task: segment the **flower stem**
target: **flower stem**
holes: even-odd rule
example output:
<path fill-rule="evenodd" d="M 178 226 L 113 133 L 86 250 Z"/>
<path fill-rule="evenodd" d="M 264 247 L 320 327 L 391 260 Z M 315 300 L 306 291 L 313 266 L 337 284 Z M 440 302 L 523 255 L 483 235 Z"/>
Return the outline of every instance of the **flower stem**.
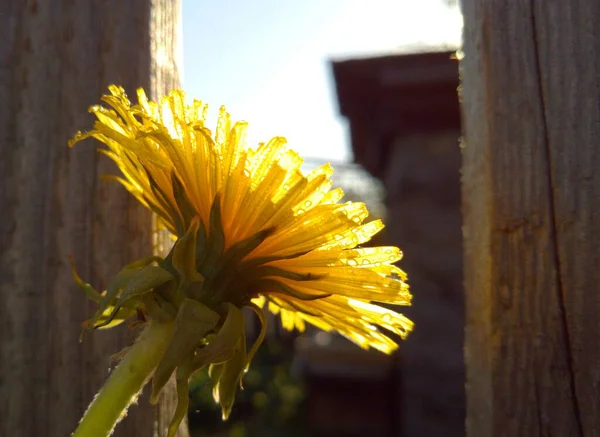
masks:
<path fill-rule="evenodd" d="M 125 355 L 95 398 L 84 415 L 72 437 L 105 437 L 109 436 L 117 423 L 126 412 L 129 406 L 135 399 L 152 374 L 163 355 L 171 339 L 174 328 L 174 323 L 160 323 L 150 322 L 133 345 L 128 349 Z"/>

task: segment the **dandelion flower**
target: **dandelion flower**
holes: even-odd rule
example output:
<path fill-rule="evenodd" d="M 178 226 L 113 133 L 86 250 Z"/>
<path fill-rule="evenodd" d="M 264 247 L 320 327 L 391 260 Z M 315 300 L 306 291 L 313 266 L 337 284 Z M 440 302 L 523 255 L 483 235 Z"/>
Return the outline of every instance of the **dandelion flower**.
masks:
<path fill-rule="evenodd" d="M 360 247 L 384 227 L 380 220 L 367 221 L 367 208 L 362 202 L 342 202 L 342 189 L 331 189 L 332 167 L 326 164 L 305 175 L 301 170 L 302 158 L 287 147 L 285 138 L 276 137 L 252 150 L 245 145 L 247 123 L 232 123 L 229 114 L 221 106 L 215 133 L 206 127 L 207 105 L 197 100 L 187 105 L 183 91 L 174 91 L 156 103 L 148 100 L 143 90 L 138 90 L 138 105 L 132 105 L 122 88 L 111 85 L 109 94 L 101 98 L 108 107 L 94 106 L 89 109 L 98 118 L 90 132 L 77 134 L 70 145 L 92 136 L 108 148 L 101 150 L 117 164 L 123 176 L 115 178 L 139 201 L 157 215 L 160 224 L 174 236 L 175 244 L 166 258 L 150 257 L 125 267 L 105 292 L 99 293 L 74 274 L 78 282 L 99 305 L 96 314 L 84 325 L 89 329 L 112 327 L 129 318 L 144 322 L 173 324 L 173 329 L 152 378 L 154 401 L 171 375 L 176 372 L 179 404 L 169 434 L 173 436 L 188 407 L 187 381 L 194 372 L 208 365 L 213 385 L 213 395 L 227 419 L 232 407 L 236 390 L 265 334 L 264 306 L 279 316 L 285 329 L 304 331 L 306 322 L 326 331 L 336 331 L 361 347 L 390 353 L 398 347 L 389 332 L 404 338 L 413 327 L 405 316 L 377 304 L 410 305 L 410 297 L 405 273 L 393 264 L 403 256 L 398 247 Z M 242 308 L 249 307 L 262 322 L 262 330 L 253 346 L 246 345 Z"/>

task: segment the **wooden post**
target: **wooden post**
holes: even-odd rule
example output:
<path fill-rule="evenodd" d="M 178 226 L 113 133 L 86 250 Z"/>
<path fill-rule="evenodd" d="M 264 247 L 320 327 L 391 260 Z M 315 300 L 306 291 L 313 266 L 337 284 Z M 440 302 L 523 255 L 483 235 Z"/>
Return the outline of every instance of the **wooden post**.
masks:
<path fill-rule="evenodd" d="M 92 313 L 92 306 L 73 284 L 67 255 L 74 254 L 81 276 L 101 288 L 126 263 L 147 255 L 152 251 L 150 215 L 119 185 L 99 181 L 100 174 L 116 172 L 114 165 L 96 152 L 93 144 L 68 150 L 67 141 L 77 129 L 91 128 L 92 117 L 86 113 L 88 105 L 97 103 L 109 83 L 123 84 L 132 96 L 136 87 L 144 86 L 154 97 L 179 83 L 176 61 L 180 2 L 165 0 L 43 1 L 7 0 L 0 8 L 0 291 L 0 436 L 69 436 L 109 372 L 109 355 L 129 344 L 133 336 L 125 328 L 86 335 L 83 343 L 78 342 L 81 321 Z M 163 401 L 157 410 L 143 400 L 116 429 L 117 436 L 164 436 L 165 416 L 173 401 Z"/>
<path fill-rule="evenodd" d="M 463 190 L 465 277 L 467 304 L 466 349 L 468 408 L 467 427 L 469 437 L 532 436 L 596 436 L 600 431 L 600 236 L 600 28 L 600 3 L 594 0 L 514 0 L 462 0 L 465 23 L 462 88 L 465 141 L 462 178 Z"/>

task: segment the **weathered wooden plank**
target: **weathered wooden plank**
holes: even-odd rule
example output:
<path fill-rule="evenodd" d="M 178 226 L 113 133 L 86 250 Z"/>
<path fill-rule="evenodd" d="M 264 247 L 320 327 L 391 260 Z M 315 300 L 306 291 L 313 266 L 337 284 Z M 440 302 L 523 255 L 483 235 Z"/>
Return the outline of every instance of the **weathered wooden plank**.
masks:
<path fill-rule="evenodd" d="M 600 56 L 596 48 L 600 46 L 600 3 L 592 0 L 565 1 L 555 0 L 538 1 L 464 0 L 465 29 L 462 68 L 462 88 L 465 137 L 463 172 L 463 193 L 465 273 L 467 300 L 466 346 L 468 411 L 467 426 L 469 436 L 595 436 L 600 432 L 600 415 L 598 395 L 600 384 L 600 302 L 597 297 L 600 286 L 600 245 L 596 244 L 600 231 L 600 163 L 598 144 L 600 136 Z"/>
<path fill-rule="evenodd" d="M 99 1 L 11 1 L 2 2 L 0 14 L 0 207 L 3 216 L 0 222 L 0 435 L 61 437 L 69 435 L 108 373 L 108 357 L 131 341 L 132 335 L 124 329 L 88 335 L 82 345 L 78 343 L 80 323 L 93 310 L 71 279 L 67 255 L 74 254 L 82 277 L 101 287 L 126 263 L 147 255 L 152 250 L 150 215 L 117 185 L 98 182 L 100 174 L 115 172 L 114 165 L 97 154 L 92 145 L 68 150 L 65 143 L 76 130 L 89 128 L 92 118 L 85 112 L 88 106 L 97 102 L 109 83 L 123 84 L 132 94 L 136 87 L 144 86 L 156 95 L 179 81 L 173 58 L 177 45 L 176 32 L 179 16 L 179 3 L 165 0 Z M 158 412 L 145 403 L 131 409 L 130 417 L 119 426 L 115 436 L 149 436 L 165 427 L 156 424 Z"/>

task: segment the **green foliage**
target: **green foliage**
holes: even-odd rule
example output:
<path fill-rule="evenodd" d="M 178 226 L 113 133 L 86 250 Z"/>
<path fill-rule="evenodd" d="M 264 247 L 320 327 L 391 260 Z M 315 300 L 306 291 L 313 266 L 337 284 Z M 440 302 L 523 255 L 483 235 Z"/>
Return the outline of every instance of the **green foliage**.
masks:
<path fill-rule="evenodd" d="M 190 384 L 190 404 L 189 419 L 191 436 L 196 437 L 278 437 L 283 436 L 298 437 L 306 435 L 304 412 L 305 391 L 302 381 L 291 373 L 292 355 L 292 345 L 279 339 L 272 338 L 266 340 L 256 354 L 251 366 L 243 379 L 244 390 L 240 391 L 228 421 L 222 421 L 219 409 L 212 397 L 212 387 L 210 379 L 205 370 L 198 372 Z"/>

